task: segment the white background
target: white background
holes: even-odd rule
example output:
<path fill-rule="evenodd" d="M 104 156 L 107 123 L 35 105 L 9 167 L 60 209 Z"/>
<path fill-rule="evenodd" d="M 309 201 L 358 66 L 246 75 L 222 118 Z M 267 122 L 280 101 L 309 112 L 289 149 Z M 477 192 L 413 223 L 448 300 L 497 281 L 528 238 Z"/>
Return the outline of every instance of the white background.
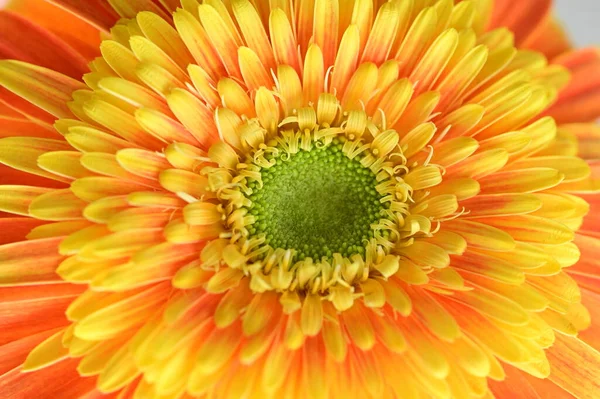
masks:
<path fill-rule="evenodd" d="M 593 45 L 600 46 L 600 0 L 555 0 L 555 14 L 565 27 L 573 41 L 578 46 L 586 46 Z"/>

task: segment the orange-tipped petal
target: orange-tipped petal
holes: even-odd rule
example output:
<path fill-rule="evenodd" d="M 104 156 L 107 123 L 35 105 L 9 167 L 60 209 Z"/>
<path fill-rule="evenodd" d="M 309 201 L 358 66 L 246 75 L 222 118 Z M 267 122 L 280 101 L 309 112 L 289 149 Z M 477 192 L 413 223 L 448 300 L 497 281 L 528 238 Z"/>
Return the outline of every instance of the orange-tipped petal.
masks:
<path fill-rule="evenodd" d="M 508 27 L 514 33 L 516 45 L 525 45 L 532 36 L 536 35 L 539 29 L 543 29 L 545 25 L 550 17 L 551 1 L 547 0 L 537 0 L 515 3 L 509 0 L 501 0 L 495 2 L 492 17 L 490 23 L 490 28 L 503 27 Z"/>
<path fill-rule="evenodd" d="M 29 21 L 22 16 L 12 12 L 0 11 L 0 57 L 19 60 L 48 68 L 76 79 L 80 79 L 88 70 L 86 63 L 88 60 L 54 33 Z"/>

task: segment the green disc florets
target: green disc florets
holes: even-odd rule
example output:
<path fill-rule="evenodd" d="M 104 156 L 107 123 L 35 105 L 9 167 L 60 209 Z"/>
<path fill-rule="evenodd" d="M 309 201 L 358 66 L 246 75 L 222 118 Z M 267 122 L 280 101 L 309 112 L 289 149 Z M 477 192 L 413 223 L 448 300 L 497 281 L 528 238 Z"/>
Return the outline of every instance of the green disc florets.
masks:
<path fill-rule="evenodd" d="M 274 248 L 295 249 L 297 261 L 309 257 L 317 260 L 338 253 L 346 257 L 356 254 L 364 254 L 366 244 L 373 236 L 372 224 L 378 222 L 382 217 L 382 211 L 386 208 L 380 201 L 382 197 L 375 188 L 377 184 L 376 177 L 371 170 L 362 166 L 358 159 L 351 160 L 341 152 L 342 145 L 335 142 L 329 146 L 308 151 L 302 150 L 295 154 L 288 154 L 282 151 L 274 158 L 276 165 L 261 170 L 262 186 L 255 182 L 250 184 L 253 194 L 248 197 L 252 202 L 249 213 L 256 217 L 256 222 L 249 227 L 250 234 L 254 236 L 264 234 L 267 244 Z"/>

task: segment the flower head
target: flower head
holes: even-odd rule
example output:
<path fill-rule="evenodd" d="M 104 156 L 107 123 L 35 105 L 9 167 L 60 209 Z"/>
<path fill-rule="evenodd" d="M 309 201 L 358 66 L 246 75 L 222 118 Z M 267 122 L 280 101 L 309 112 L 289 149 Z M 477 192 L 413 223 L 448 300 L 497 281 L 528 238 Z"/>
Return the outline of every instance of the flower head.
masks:
<path fill-rule="evenodd" d="M 48 370 L 68 363 L 82 377 L 97 376 L 96 388 L 82 382 L 82 389 L 139 398 L 187 397 L 410 398 L 454 398 L 507 397 L 524 386 L 543 392 L 547 384 L 533 381 L 551 376 L 551 365 L 567 366 L 566 351 L 587 356 L 597 377 L 600 355 L 574 336 L 590 326 L 590 313 L 582 301 L 581 289 L 598 292 L 596 264 L 588 258 L 598 245 L 591 227 L 587 216 L 599 190 L 592 163 L 578 157 L 577 136 L 593 141 L 597 134 L 594 125 L 558 122 L 588 122 L 599 114 L 592 105 L 569 113 L 581 90 L 571 58 L 552 64 L 536 48 L 550 54 L 562 45 L 550 47 L 541 31 L 559 30 L 547 19 L 530 26 L 512 21 L 515 31 L 491 28 L 503 24 L 503 14 L 521 18 L 533 9 L 527 5 L 511 14 L 506 2 L 393 0 L 388 2 L 327 0 L 271 1 L 118 1 L 62 4 L 100 26 L 112 25 L 81 83 L 77 69 L 57 71 L 16 60 L 0 60 L 0 83 L 11 110 L 39 130 L 28 137 L 8 133 L 0 141 L 0 162 L 30 176 L 32 180 L 0 186 L 0 210 L 23 217 L 11 222 L 25 231 L 27 240 L 11 239 L 0 250 L 0 285 L 20 302 L 44 298 L 19 320 L 38 325 L 15 332 L 13 339 L 34 337 L 22 371 Z M 599 388 L 592 374 L 579 389 L 560 371 L 552 382 L 574 394 Z M 578 155 L 593 159 L 597 151 L 581 149 Z M 86 59 L 65 43 L 64 53 Z M 580 84 L 594 97 L 599 88 Z"/>

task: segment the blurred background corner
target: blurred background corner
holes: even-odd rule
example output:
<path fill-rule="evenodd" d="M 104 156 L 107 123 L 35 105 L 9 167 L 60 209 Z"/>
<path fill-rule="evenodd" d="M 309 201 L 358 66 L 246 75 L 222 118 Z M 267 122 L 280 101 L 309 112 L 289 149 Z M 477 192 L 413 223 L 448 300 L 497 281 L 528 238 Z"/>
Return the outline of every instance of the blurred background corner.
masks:
<path fill-rule="evenodd" d="M 600 0 L 555 0 L 555 15 L 562 23 L 566 29 L 574 44 L 579 47 L 595 45 L 600 47 Z"/>

